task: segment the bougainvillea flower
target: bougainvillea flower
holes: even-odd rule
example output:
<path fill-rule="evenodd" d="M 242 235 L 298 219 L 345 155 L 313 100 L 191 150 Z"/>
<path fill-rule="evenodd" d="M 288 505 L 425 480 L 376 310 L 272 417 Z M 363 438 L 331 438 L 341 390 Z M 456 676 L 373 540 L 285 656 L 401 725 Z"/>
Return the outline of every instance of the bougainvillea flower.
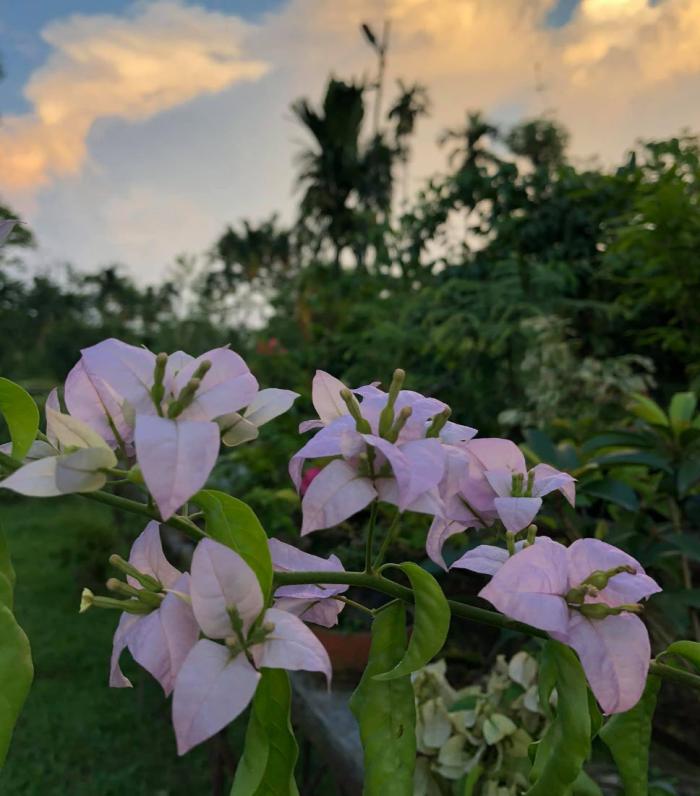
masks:
<path fill-rule="evenodd" d="M 543 536 L 536 544 L 529 546 L 507 559 L 479 594 L 506 615 L 546 631 L 555 639 L 571 646 L 578 654 L 592 690 L 605 713 L 625 712 L 636 704 L 643 692 L 649 665 L 650 651 L 649 636 L 643 623 L 636 614 L 638 601 L 658 592 L 660 588 L 635 559 L 605 542 L 593 539 L 577 540 L 568 548 Z"/>
<path fill-rule="evenodd" d="M 258 429 L 262 426 L 290 409 L 299 394 L 294 391 L 276 388 L 266 388 L 258 392 L 242 414 L 237 412 L 226 414 L 216 419 L 221 430 L 223 443 L 228 446 L 236 446 L 245 442 L 252 441 L 258 437 Z"/>
<path fill-rule="evenodd" d="M 443 569 L 447 569 L 442 553 L 443 546 L 447 539 L 469 528 L 482 528 L 491 525 L 498 517 L 494 505 L 494 493 L 483 474 L 483 466 L 469 451 L 466 446 L 445 445 L 444 450 L 446 458 L 445 475 L 439 486 L 443 507 L 443 511 L 435 517 L 429 531 L 426 542 L 426 551 L 430 559 Z"/>
<path fill-rule="evenodd" d="M 450 569 L 463 569 L 486 575 L 494 575 L 510 557 L 509 551 L 504 548 L 492 545 L 480 545 L 468 551 L 450 565 Z M 515 543 L 515 552 L 521 551 L 527 544 L 524 540 Z M 536 537 L 536 542 L 547 537 Z"/>
<path fill-rule="evenodd" d="M 538 464 L 528 472 L 523 454 L 517 446 L 509 440 L 494 438 L 477 439 L 446 446 L 446 475 L 439 487 L 445 510 L 433 521 L 426 543 L 427 555 L 437 564 L 446 569 L 441 550 L 447 539 L 470 528 L 490 527 L 499 518 L 508 532 L 516 533 L 524 529 L 532 522 L 542 505 L 542 497 L 558 489 L 572 506 L 575 500 L 575 478 L 546 464 Z"/>
<path fill-rule="evenodd" d="M 318 419 L 304 421 L 300 424 L 299 431 L 301 433 L 328 425 L 337 418 L 349 414 L 348 408 L 341 397 L 341 391 L 346 389 L 346 384 L 322 370 L 317 370 L 312 381 L 312 403 L 318 415 Z"/>
<path fill-rule="evenodd" d="M 197 545 L 192 561 L 190 590 L 194 615 L 207 638 L 197 642 L 187 656 L 176 678 L 173 699 L 173 719 L 179 755 L 212 736 L 236 718 L 252 700 L 260 677 L 259 669 L 264 667 L 323 672 L 330 681 L 331 669 L 327 653 L 316 637 L 299 618 L 288 612 L 274 608 L 264 609 L 263 596 L 255 574 L 240 556 L 231 549 L 206 538 Z M 224 645 L 212 639 L 224 640 Z"/>
<path fill-rule="evenodd" d="M 41 497 L 50 497 L 64 494 L 95 491 L 100 489 L 106 484 L 107 476 L 104 471 L 117 465 L 117 460 L 114 453 L 101 436 L 86 424 L 51 407 L 58 405 L 55 393 L 48 398 L 46 409 L 48 443 L 35 443 L 25 464 L 1 482 L 0 486 L 23 495 Z"/>
<path fill-rule="evenodd" d="M 318 372 L 314 380 L 314 402 L 320 417 L 320 430 L 291 458 L 289 470 L 296 487 L 301 492 L 304 463 L 311 459 L 334 458 L 305 487 L 302 503 L 303 517 L 302 534 L 337 524 L 363 509 L 376 498 L 396 505 L 401 512 L 409 510 L 432 514 L 441 512 L 441 498 L 438 487 L 445 471 L 446 456 L 444 443 L 438 434 L 445 431 L 445 422 L 432 436 L 430 429 L 436 418 L 447 413 L 448 407 L 441 402 L 407 390 L 397 391 L 391 412 L 396 424 L 392 435 L 381 429 L 383 414 L 390 396 L 372 384 L 353 391 L 362 399 L 356 410 L 361 414 L 361 426 L 357 416 L 352 416 L 340 393 L 346 389 L 342 383 L 325 373 Z M 468 427 L 452 423 L 449 432 L 451 438 L 469 439 L 476 431 Z"/>
<path fill-rule="evenodd" d="M 542 505 L 542 497 L 557 489 L 573 507 L 575 500 L 575 479 L 567 473 L 559 471 L 547 464 L 538 464 L 528 472 L 524 456 L 518 447 L 509 440 L 484 438 L 472 440 L 466 447 L 470 453 L 476 457 L 483 466 L 483 474 L 494 492 L 494 507 L 507 531 L 515 533 L 527 527 L 532 521 Z"/>
<path fill-rule="evenodd" d="M 71 416 L 83 421 L 104 439 L 112 448 L 129 443 L 133 437 L 133 430 L 124 417 L 122 406 L 123 400 L 108 383 L 96 376 L 90 376 L 86 370 L 82 358 L 69 372 L 64 385 L 64 396 L 66 407 Z"/>
<path fill-rule="evenodd" d="M 215 422 L 176 420 L 153 416 L 142 415 L 136 417 L 135 432 L 134 436 L 136 455 L 144 480 L 156 503 L 163 519 L 169 518 L 193 495 L 203 487 L 216 462 L 219 451 L 219 428 Z"/>
<path fill-rule="evenodd" d="M 335 420 L 350 413 L 340 393 L 347 388 L 343 382 L 324 371 L 317 370 L 312 383 L 312 402 L 318 414 L 318 419 L 303 421 L 299 428 L 300 433 L 330 425 Z M 416 391 L 400 390 L 395 405 L 396 412 L 407 406 L 411 407 L 412 415 L 401 433 L 401 440 L 424 438 L 427 425 L 433 417 L 448 408 L 446 404 L 434 398 L 427 398 Z M 376 382 L 351 390 L 363 399 L 362 413 L 377 434 L 380 413 L 388 401 L 388 393 L 378 388 Z M 440 438 L 446 442 L 465 442 L 473 438 L 477 432 L 474 428 L 447 421 L 440 433 Z"/>
<path fill-rule="evenodd" d="M 131 687 L 131 683 L 123 674 L 119 665 L 119 659 L 124 649 L 128 648 L 133 658 L 161 684 L 166 696 L 171 693 L 180 667 L 199 637 L 199 628 L 188 601 L 190 576 L 186 573 L 182 573 L 170 564 L 163 553 L 158 522 L 150 522 L 132 545 L 129 563 L 141 573 L 153 577 L 161 584 L 164 595 L 159 607 L 144 615 L 124 612 L 121 616 L 114 638 L 110 675 L 110 687 Z M 141 583 L 129 576 L 129 585 L 141 589 Z"/>
<path fill-rule="evenodd" d="M 146 484 L 154 498 L 163 519 L 167 519 L 205 483 L 216 460 L 221 433 L 228 445 L 255 438 L 259 426 L 288 409 L 297 395 L 291 391 L 274 389 L 258 391 L 257 382 L 242 358 L 226 347 L 214 349 L 195 358 L 179 350 L 166 357 L 112 338 L 83 350 L 81 359 L 68 376 L 65 387 L 66 404 L 72 416 L 88 425 L 112 448 L 118 447 L 128 457 L 134 450 Z"/>
<path fill-rule="evenodd" d="M 305 621 L 331 628 L 338 623 L 338 617 L 344 606 L 344 602 L 333 598 L 349 589 L 348 584 L 335 584 L 319 585 L 310 584 L 282 586 L 276 590 L 274 607 L 291 612 Z M 275 538 L 268 540 L 274 570 L 282 572 L 334 571 L 343 572 L 344 568 L 341 561 L 333 554 L 327 559 L 304 552 Z"/>

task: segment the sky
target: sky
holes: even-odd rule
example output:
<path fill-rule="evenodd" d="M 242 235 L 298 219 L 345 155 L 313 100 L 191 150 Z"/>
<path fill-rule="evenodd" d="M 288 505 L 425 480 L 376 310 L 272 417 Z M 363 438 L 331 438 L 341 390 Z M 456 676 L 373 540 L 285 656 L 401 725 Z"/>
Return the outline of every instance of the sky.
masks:
<path fill-rule="evenodd" d="M 445 153 L 435 145 L 440 130 L 462 123 L 467 109 L 480 109 L 502 125 L 547 111 L 569 127 L 573 160 L 615 163 L 639 139 L 674 135 L 686 128 L 700 130 L 700 0 L 36 0 L 0 0 L 0 52 L 6 76 L 0 87 L 0 200 L 11 205 L 36 232 L 40 244 L 32 260 L 45 268 L 69 261 L 85 271 L 119 261 L 142 283 L 158 280 L 179 254 L 205 253 L 229 223 L 245 217 L 258 221 L 276 211 L 291 220 L 294 204 L 294 157 L 306 140 L 288 108 L 300 95 L 319 102 L 329 73 L 357 79 L 374 75 L 374 55 L 358 32 L 362 21 L 377 27 L 391 20 L 386 94 L 390 97 L 397 78 L 426 84 L 432 99 L 431 117 L 419 123 L 410 182 L 416 190 L 427 175 L 445 168 Z"/>

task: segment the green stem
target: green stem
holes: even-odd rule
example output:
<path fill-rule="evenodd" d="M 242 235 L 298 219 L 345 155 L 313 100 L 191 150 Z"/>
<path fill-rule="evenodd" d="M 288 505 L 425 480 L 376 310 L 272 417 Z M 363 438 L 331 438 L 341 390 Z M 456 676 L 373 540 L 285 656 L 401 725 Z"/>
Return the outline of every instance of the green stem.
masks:
<path fill-rule="evenodd" d="M 376 500 L 371 505 L 369 522 L 368 524 L 366 544 L 365 559 L 365 573 L 372 573 L 372 556 L 374 535 L 374 531 L 376 523 L 378 504 Z"/>
<path fill-rule="evenodd" d="M 182 531 L 196 542 L 205 536 L 204 532 L 188 519 L 179 515 L 174 515 L 166 521 L 162 520 L 158 511 L 154 508 L 143 503 L 102 491 L 97 491 L 88 493 L 80 493 L 82 497 L 132 513 L 138 514 L 157 521 Z"/>
<path fill-rule="evenodd" d="M 370 616 L 374 616 L 374 610 L 367 607 L 358 602 L 340 595 L 335 595 L 332 599 L 339 601 L 345 604 L 354 608 L 362 611 L 370 615 Z"/>
<path fill-rule="evenodd" d="M 274 586 L 340 583 L 358 587 L 368 588 L 409 603 L 413 602 L 413 590 L 381 576 L 365 572 L 274 572 Z M 512 620 L 505 616 L 496 612 L 452 600 L 448 600 L 452 615 L 503 630 L 510 630 L 541 638 L 548 638 L 548 634 L 540 629 Z M 651 661 L 649 670 L 651 674 L 700 690 L 700 676 L 655 661 Z"/>
<path fill-rule="evenodd" d="M 399 524 L 401 514 L 398 510 L 389 527 L 380 547 L 380 549 L 374 561 L 373 568 L 375 570 L 381 565 L 388 550 L 392 542 L 394 541 Z"/>
<path fill-rule="evenodd" d="M 700 677 L 689 672 L 652 660 L 650 664 L 649 673 L 690 687 L 696 689 L 700 689 Z"/>
<path fill-rule="evenodd" d="M 350 572 L 344 571 L 324 572 L 311 571 L 307 572 L 274 572 L 275 586 L 310 584 L 320 584 L 339 583 L 371 589 L 408 602 L 413 602 L 413 593 L 411 589 L 379 575 L 365 572 Z M 508 629 L 547 639 L 547 635 L 544 631 L 510 619 L 502 614 L 455 601 L 448 600 L 452 613 L 456 616 L 502 629 Z"/>

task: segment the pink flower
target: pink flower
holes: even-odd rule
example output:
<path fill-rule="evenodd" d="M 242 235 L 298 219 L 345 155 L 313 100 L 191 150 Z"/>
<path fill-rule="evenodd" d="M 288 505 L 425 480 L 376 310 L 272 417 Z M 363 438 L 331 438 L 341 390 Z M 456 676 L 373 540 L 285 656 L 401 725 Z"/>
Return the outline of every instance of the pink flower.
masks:
<path fill-rule="evenodd" d="M 237 553 L 213 540 L 205 539 L 197 546 L 192 561 L 190 590 L 194 614 L 206 638 L 198 641 L 190 651 L 177 676 L 173 698 L 173 720 L 179 754 L 183 754 L 194 746 L 210 737 L 235 719 L 252 700 L 260 677 L 259 669 L 264 667 L 323 672 L 330 681 L 331 669 L 327 653 L 313 633 L 293 614 L 275 607 L 264 610 L 263 596 L 255 574 Z M 222 639 L 223 644 L 211 639 Z"/>
<path fill-rule="evenodd" d="M 297 394 L 286 390 L 258 390 L 257 382 L 240 356 L 227 348 L 216 348 L 196 358 L 181 351 L 156 357 L 151 351 L 126 344 L 116 339 L 109 339 L 83 350 L 81 359 L 68 376 L 65 391 L 68 410 L 93 429 L 112 447 L 120 446 L 128 455 L 134 449 L 144 480 L 165 520 L 205 484 L 218 456 L 221 433 L 225 444 L 238 444 L 256 437 L 258 427 L 289 408 Z"/>
<path fill-rule="evenodd" d="M 479 594 L 507 616 L 547 631 L 551 637 L 572 647 L 578 654 L 594 695 L 605 713 L 624 712 L 634 706 L 641 696 L 649 667 L 650 647 L 648 634 L 643 623 L 635 614 L 639 609 L 637 602 L 661 590 L 635 559 L 607 543 L 594 539 L 579 539 L 568 548 L 544 537 L 509 558 L 498 568 L 489 584 Z"/>
<path fill-rule="evenodd" d="M 61 412 L 55 389 L 47 398 L 45 410 L 48 442 L 36 441 L 31 448 L 25 464 L 0 483 L 0 487 L 28 496 L 49 497 L 72 493 L 90 492 L 101 489 L 107 481 L 106 470 L 117 465 L 117 457 L 104 439 L 89 426 L 78 419 Z"/>
<path fill-rule="evenodd" d="M 344 602 L 332 598 L 348 590 L 347 584 L 309 585 L 282 586 L 276 590 L 274 607 L 291 612 L 305 621 L 332 628 L 338 623 L 338 617 L 344 606 Z M 282 572 L 334 571 L 343 572 L 345 568 L 335 554 L 326 559 L 302 551 L 275 538 L 268 540 L 274 570 Z"/>
<path fill-rule="evenodd" d="M 442 547 L 448 538 L 469 528 L 487 527 L 499 519 L 509 533 L 516 533 L 526 528 L 534 519 L 542 504 L 542 497 L 555 490 L 560 491 L 572 506 L 575 500 L 575 479 L 568 474 L 559 471 L 547 464 L 538 464 L 528 472 L 524 456 L 518 447 L 509 440 L 496 438 L 478 438 L 451 446 L 447 450 L 447 474 L 441 485 L 441 495 L 445 508 L 442 516 L 436 517 L 430 529 L 426 545 L 428 556 L 441 567 L 446 568 L 442 553 Z"/>
<path fill-rule="evenodd" d="M 152 521 L 134 542 L 128 562 L 141 573 L 155 578 L 161 585 L 163 598 L 159 607 L 144 615 L 123 612 L 114 636 L 110 678 L 110 687 L 131 687 L 131 683 L 123 674 L 118 664 L 123 649 L 128 648 L 133 658 L 161 684 L 167 697 L 172 691 L 176 676 L 183 662 L 199 637 L 199 628 L 187 599 L 190 579 L 188 573 L 182 573 L 170 564 L 165 557 L 162 548 L 158 523 Z M 129 576 L 129 585 L 141 589 L 141 583 Z"/>
<path fill-rule="evenodd" d="M 471 441 L 467 446 L 468 451 L 483 465 L 483 475 L 495 493 L 494 507 L 507 531 L 515 533 L 527 527 L 532 521 L 542 505 L 542 497 L 555 490 L 559 490 L 573 507 L 575 500 L 575 479 L 568 474 L 559 471 L 547 464 L 539 464 L 527 472 L 525 459 L 519 448 L 509 440 L 485 438 Z"/>
<path fill-rule="evenodd" d="M 320 419 L 303 423 L 300 429 L 320 428 L 316 435 L 291 458 L 289 470 L 297 489 L 301 490 L 303 469 L 305 460 L 334 457 L 314 478 L 303 493 L 302 507 L 303 517 L 302 534 L 339 524 L 377 499 L 396 505 L 400 511 L 410 510 L 430 514 L 442 513 L 442 502 L 437 488 L 444 474 L 446 462 L 442 436 L 456 440 L 468 440 L 476 433 L 474 429 L 443 421 L 439 434 L 429 436 L 432 423 L 449 409 L 444 403 L 408 390 L 396 390 L 392 411 L 393 432 L 382 426 L 382 418 L 390 399 L 388 394 L 371 384 L 354 390 L 361 399 L 355 410 L 361 417 L 351 415 L 341 393 L 346 390 L 342 382 L 319 370 L 314 379 L 312 397 Z"/>
<path fill-rule="evenodd" d="M 311 483 L 315 478 L 315 477 L 321 473 L 322 468 L 316 467 L 311 467 L 304 471 L 299 488 L 300 495 L 303 497 Z"/>

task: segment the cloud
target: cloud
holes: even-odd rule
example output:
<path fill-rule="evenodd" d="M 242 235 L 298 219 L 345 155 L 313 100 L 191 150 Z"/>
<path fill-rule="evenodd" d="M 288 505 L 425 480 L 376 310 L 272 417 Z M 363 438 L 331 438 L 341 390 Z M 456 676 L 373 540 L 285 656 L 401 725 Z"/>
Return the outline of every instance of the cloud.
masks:
<path fill-rule="evenodd" d="M 53 178 L 77 173 L 86 159 L 88 135 L 96 120 L 115 117 L 132 121 L 140 121 L 208 92 L 218 92 L 239 81 L 259 78 L 268 68 L 263 62 L 243 57 L 242 44 L 251 30 L 238 18 L 169 0 L 136 5 L 125 18 L 108 15 L 76 16 L 50 24 L 41 34 L 53 50 L 47 62 L 31 76 L 24 93 L 34 109 L 31 114 L 5 117 L 0 131 L 0 151 L 3 157 L 3 187 L 8 191 L 33 189 Z"/>
<path fill-rule="evenodd" d="M 308 139 L 287 109 L 301 95 L 319 103 L 328 74 L 373 79 L 377 61 L 358 32 L 361 21 L 379 28 L 384 19 L 392 20 L 384 109 L 392 97 L 396 78 L 426 83 L 432 99 L 432 116 L 419 122 L 410 177 L 411 188 L 418 188 L 426 176 L 445 167 L 446 155 L 435 144 L 440 130 L 463 123 L 466 109 L 480 109 L 504 125 L 549 110 L 571 129 L 573 158 L 597 157 L 614 164 L 637 139 L 674 135 L 685 126 L 700 128 L 700 2 L 696 0 L 582 0 L 568 25 L 554 30 L 545 21 L 556 0 L 289 0 L 251 26 L 230 15 L 171 0 L 137 5 L 123 16 L 73 16 L 43 31 L 53 50 L 46 64 L 33 75 L 25 90 L 36 111 L 30 116 L 5 118 L 0 126 L 0 188 L 16 203 L 22 186 L 36 189 L 36 205 L 27 216 L 48 252 L 89 268 L 112 259 L 122 260 L 151 281 L 183 250 L 202 251 L 225 225 L 242 217 L 258 219 L 278 209 L 291 218 L 295 155 Z"/>

